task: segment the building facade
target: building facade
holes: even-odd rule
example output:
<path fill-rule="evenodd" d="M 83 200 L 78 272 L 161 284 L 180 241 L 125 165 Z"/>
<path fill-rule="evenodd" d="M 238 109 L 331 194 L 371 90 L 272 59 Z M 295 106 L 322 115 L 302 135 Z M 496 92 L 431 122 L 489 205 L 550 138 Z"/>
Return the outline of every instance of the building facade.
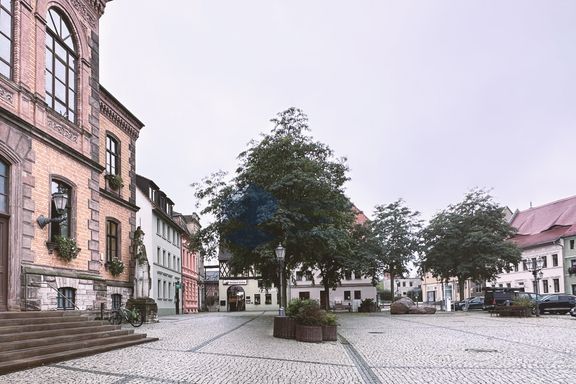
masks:
<path fill-rule="evenodd" d="M 219 279 L 218 284 L 219 290 L 218 295 L 219 301 L 218 310 L 223 312 L 277 310 L 279 307 L 279 289 L 273 285 L 268 288 L 263 286 L 261 276 L 258 270 L 251 268 L 239 274 L 232 273 L 230 268 L 229 261 L 232 255 L 225 251 L 221 250 L 219 256 Z"/>
<path fill-rule="evenodd" d="M 180 287 L 182 283 L 181 258 L 181 246 L 183 230 L 173 218 L 173 203 L 167 196 L 153 181 L 142 176 L 136 174 L 136 201 L 140 209 L 137 214 L 137 222 L 145 234 L 144 243 L 147 250 L 148 263 L 150 267 L 151 292 L 150 297 L 156 301 L 159 315 L 170 315 L 180 311 L 182 300 Z"/>
<path fill-rule="evenodd" d="M 182 264 L 181 268 L 182 274 L 181 294 L 182 298 L 182 313 L 196 313 L 202 308 L 202 301 L 201 288 L 203 281 L 200 271 L 202 271 L 203 265 L 202 259 L 198 252 L 190 249 L 190 245 L 192 240 L 192 236 L 199 231 L 200 227 L 199 217 L 195 214 L 189 215 L 183 215 L 176 212 L 173 216 L 175 222 L 179 224 L 183 231 L 181 238 L 181 258 Z"/>
<path fill-rule="evenodd" d="M 576 270 L 572 269 L 576 264 L 576 196 L 549 203 L 523 211 L 516 212 L 512 218 L 511 225 L 517 229 L 517 234 L 511 239 L 522 251 L 522 260 L 518 265 L 514 265 L 512 271 L 500 274 L 492 284 L 499 287 L 508 287 L 522 289 L 527 292 L 537 292 L 542 294 L 561 293 L 576 294 Z M 530 269 L 537 259 L 542 259 L 542 270 L 536 277 Z"/>
<path fill-rule="evenodd" d="M 0 181 L 0 311 L 74 309 L 99 309 L 101 305 L 119 305 L 132 295 L 133 263 L 131 241 L 135 228 L 136 211 L 134 187 L 136 141 L 143 124 L 99 84 L 98 42 L 99 18 L 103 15 L 107 0 L 48 0 L 27 1 L 1 0 L 0 5 Z M 113 264 L 124 269 L 109 268 Z"/>
<path fill-rule="evenodd" d="M 338 287 L 331 289 L 328 298 L 330 308 L 349 308 L 356 311 L 362 300 L 369 299 L 373 299 L 377 304 L 377 291 L 370 278 L 363 277 L 362 275 L 353 271 L 347 271 Z M 294 271 L 290 280 L 289 291 L 288 295 L 289 299 L 312 299 L 318 301 L 324 309 L 327 300 L 324 288 L 320 283 L 321 279 L 318 269 L 309 271 Z"/>

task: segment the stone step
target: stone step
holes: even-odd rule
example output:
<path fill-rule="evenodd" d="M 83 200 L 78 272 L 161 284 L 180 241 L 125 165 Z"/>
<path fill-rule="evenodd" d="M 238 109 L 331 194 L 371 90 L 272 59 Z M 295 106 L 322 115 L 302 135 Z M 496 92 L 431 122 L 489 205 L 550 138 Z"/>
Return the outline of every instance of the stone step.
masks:
<path fill-rule="evenodd" d="M 105 345 L 129 342 L 145 338 L 144 334 L 131 334 L 88 339 L 86 340 L 76 340 L 64 343 L 50 343 L 46 345 L 16 350 L 8 351 L 0 353 L 0 361 L 16 360 L 38 356 L 50 355 L 64 352 L 72 350 L 77 350 L 96 347 Z"/>
<path fill-rule="evenodd" d="M 60 336 L 54 336 L 50 333 L 33 337 L 23 340 L 19 338 L 15 338 L 10 341 L 6 341 L 0 340 L 0 344 L 2 349 L 2 353 L 9 351 L 14 351 L 29 348 L 39 347 L 64 343 L 76 342 L 93 339 L 120 336 L 133 334 L 133 330 L 123 329 L 116 325 L 117 329 L 108 329 L 100 331 L 93 331 L 87 334 L 85 328 L 80 329 L 85 333 L 74 334 L 70 334 L 70 332 Z"/>
<path fill-rule="evenodd" d="M 0 334 L 0 347 L 5 343 L 21 340 L 46 338 L 51 337 L 57 337 L 67 335 L 75 335 L 93 332 L 103 332 L 116 330 L 121 327 L 117 325 L 106 324 L 101 326 L 89 327 L 68 328 L 60 329 L 61 328 L 26 332 L 17 332 L 5 334 Z"/>
<path fill-rule="evenodd" d="M 93 321 L 84 319 L 84 320 L 79 319 L 79 321 L 69 322 L 52 322 L 40 324 L 20 325 L 6 326 L 2 326 L 0 321 L 0 335 L 6 334 L 32 332 L 37 331 L 48 330 L 65 329 L 69 328 L 90 327 L 109 324 L 109 322 L 105 321 Z"/>
<path fill-rule="evenodd" d="M 43 324 L 50 323 L 78 322 L 79 321 L 87 321 L 91 320 L 87 317 L 79 316 L 62 316 L 60 317 L 40 317 L 20 318 L 0 319 L 0 327 L 8 326 L 23 325 Z"/>
<path fill-rule="evenodd" d="M 10 312 L 0 312 L 0 321 L 3 319 L 7 319 L 24 318 L 22 319 L 31 318 L 59 317 L 82 316 L 86 314 L 86 311 L 68 311 L 61 310 L 57 311 L 32 311 Z"/>
<path fill-rule="evenodd" d="M 91 355 L 108 351 L 115 349 L 123 348 L 149 342 L 159 340 L 156 338 L 139 338 L 141 339 L 119 342 L 115 342 L 104 345 L 100 345 L 65 351 L 47 354 L 42 356 L 37 356 L 27 357 L 20 359 L 8 361 L 0 361 L 0 375 L 10 372 L 62 361 Z"/>

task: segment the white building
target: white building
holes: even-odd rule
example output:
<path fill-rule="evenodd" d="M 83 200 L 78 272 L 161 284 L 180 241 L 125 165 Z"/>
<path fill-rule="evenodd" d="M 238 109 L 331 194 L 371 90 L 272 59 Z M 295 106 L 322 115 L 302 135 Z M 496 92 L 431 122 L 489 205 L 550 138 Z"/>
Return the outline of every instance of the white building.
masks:
<path fill-rule="evenodd" d="M 144 232 L 144 242 L 150 267 L 151 288 L 150 297 L 156 301 L 159 315 L 176 314 L 176 308 L 181 308 L 181 300 L 179 287 L 181 283 L 181 234 L 182 228 L 172 219 L 173 203 L 160 189 L 154 182 L 142 176 L 137 175 L 136 203 L 140 208 L 136 216 L 137 224 Z"/>
<path fill-rule="evenodd" d="M 364 277 L 354 272 L 346 272 L 345 277 L 341 282 L 337 288 L 330 289 L 328 301 L 331 308 L 350 308 L 356 311 L 362 300 L 371 299 L 377 302 L 377 291 L 375 286 L 373 286 L 371 278 Z M 301 272 L 301 271 L 293 272 L 289 287 L 288 295 L 289 299 L 311 299 L 319 301 L 321 306 L 324 308 L 326 304 L 326 293 L 324 287 L 320 284 L 321 280 L 318 270 Z"/>

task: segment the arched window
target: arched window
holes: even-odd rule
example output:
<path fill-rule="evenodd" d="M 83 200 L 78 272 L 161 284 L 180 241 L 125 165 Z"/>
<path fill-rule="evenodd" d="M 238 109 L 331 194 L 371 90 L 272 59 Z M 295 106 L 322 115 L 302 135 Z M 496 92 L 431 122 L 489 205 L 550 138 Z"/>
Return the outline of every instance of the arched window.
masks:
<path fill-rule="evenodd" d="M 8 205 L 9 179 L 8 180 L 9 165 L 0 159 L 0 213 L 9 213 Z"/>
<path fill-rule="evenodd" d="M 56 209 L 56 205 L 53 198 L 51 204 L 51 218 L 61 217 L 59 218 L 63 219 L 59 222 L 52 222 L 50 227 L 51 241 L 55 241 L 56 236 L 69 237 L 71 236 L 71 228 L 70 224 L 72 217 L 72 204 L 71 195 L 72 187 L 61 181 L 57 180 L 52 180 L 51 185 L 51 193 L 64 193 L 67 197 L 67 203 L 64 212 L 60 212 Z"/>
<path fill-rule="evenodd" d="M 0 0 L 0 74 L 10 78 L 11 74 L 12 60 L 12 0 Z"/>
<path fill-rule="evenodd" d="M 57 309 L 71 310 L 75 309 L 75 295 L 76 289 L 69 287 L 58 288 Z"/>
<path fill-rule="evenodd" d="M 118 255 L 119 232 L 118 223 L 112 220 L 106 220 L 106 261 L 110 262 L 113 259 L 118 258 L 119 254 Z"/>
<path fill-rule="evenodd" d="M 76 68 L 77 56 L 72 37 L 71 30 L 60 13 L 54 9 L 49 9 L 47 17 L 46 50 L 46 103 L 57 112 L 63 115 L 71 122 L 75 122 L 76 88 Z"/>
<path fill-rule="evenodd" d="M 106 173 L 112 175 L 119 175 L 119 148 L 118 141 L 110 135 L 106 135 Z"/>

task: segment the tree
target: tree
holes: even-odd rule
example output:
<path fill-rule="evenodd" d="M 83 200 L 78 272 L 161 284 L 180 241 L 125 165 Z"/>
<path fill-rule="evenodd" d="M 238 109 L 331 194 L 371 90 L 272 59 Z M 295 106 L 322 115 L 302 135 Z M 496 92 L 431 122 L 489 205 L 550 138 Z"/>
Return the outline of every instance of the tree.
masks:
<path fill-rule="evenodd" d="M 215 256 L 217 246 L 227 249 L 233 255 L 230 264 L 232 271 L 237 272 L 255 266 L 262 272 L 263 279 L 267 282 L 278 282 L 277 268 L 274 261 L 274 250 L 280 242 L 286 249 L 285 270 L 289 271 L 298 266 L 320 268 L 324 286 L 333 287 L 341 278 L 337 270 L 343 266 L 349 245 L 348 239 L 353 223 L 352 205 L 343 192 L 344 183 L 348 180 L 346 160 L 335 158 L 332 150 L 324 144 L 315 141 L 305 134 L 309 130 L 307 117 L 300 109 L 290 108 L 273 118 L 274 127 L 270 133 L 262 135 L 261 140 L 250 142 L 248 149 L 239 155 L 240 164 L 231 180 L 226 182 L 224 174 L 218 173 L 195 185 L 195 197 L 208 202 L 202 214 L 210 214 L 214 219 L 213 223 L 203 228 L 195 244 L 207 244 L 202 254 Z"/>
<path fill-rule="evenodd" d="M 430 272 L 433 276 L 446 281 L 451 277 L 458 277 L 460 298 L 464 298 L 464 282 L 469 279 L 473 281 L 482 281 L 493 280 L 496 276 L 504 271 L 510 271 L 521 259 L 521 250 L 509 240 L 516 232 L 504 218 L 504 209 L 496 203 L 488 192 L 476 189 L 466 194 L 462 202 L 450 206 L 433 217 L 424 232 L 426 250 L 420 266 L 424 272 Z"/>
<path fill-rule="evenodd" d="M 390 276 L 390 289 L 393 293 L 395 289 L 394 282 L 394 277 L 403 275 L 408 272 L 408 264 L 415 259 L 416 253 L 421 249 L 421 241 L 420 234 L 422 227 L 422 222 L 419 218 L 419 212 L 414 212 L 404 205 L 403 199 L 400 199 L 387 205 L 379 205 L 375 207 L 374 218 L 370 223 L 373 239 L 376 245 L 374 256 L 376 265 L 380 273 L 388 273 Z"/>

